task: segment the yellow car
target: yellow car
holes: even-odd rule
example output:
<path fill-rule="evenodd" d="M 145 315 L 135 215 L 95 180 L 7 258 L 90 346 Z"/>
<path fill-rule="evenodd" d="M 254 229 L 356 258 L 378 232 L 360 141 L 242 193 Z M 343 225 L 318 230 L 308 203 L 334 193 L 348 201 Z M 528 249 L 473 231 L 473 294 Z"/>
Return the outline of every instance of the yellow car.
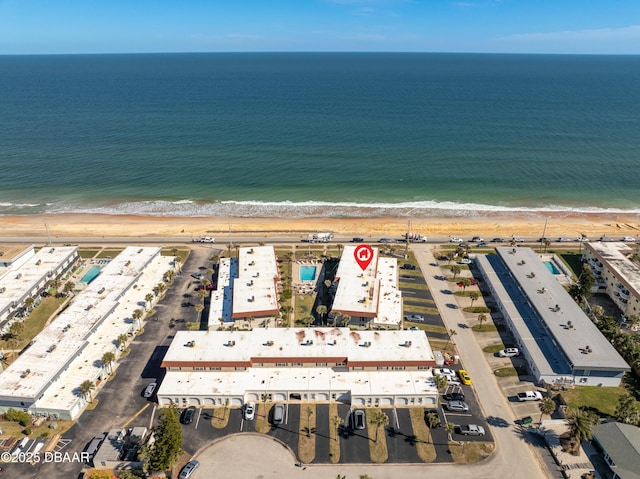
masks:
<path fill-rule="evenodd" d="M 471 385 L 472 383 L 471 379 L 469 375 L 466 371 L 461 369 L 458 372 L 459 377 L 461 381 L 464 385 Z"/>

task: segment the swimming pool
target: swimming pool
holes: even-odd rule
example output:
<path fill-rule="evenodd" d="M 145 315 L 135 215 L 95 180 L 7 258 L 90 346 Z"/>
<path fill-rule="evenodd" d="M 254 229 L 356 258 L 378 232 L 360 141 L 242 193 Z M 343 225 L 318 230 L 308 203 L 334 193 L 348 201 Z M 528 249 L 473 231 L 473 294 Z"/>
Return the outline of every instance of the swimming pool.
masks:
<path fill-rule="evenodd" d="M 315 266 L 300 266 L 299 275 L 300 280 L 303 281 L 311 281 L 315 280 L 317 267 Z"/>
<path fill-rule="evenodd" d="M 553 261 L 545 261 L 543 262 L 551 274 L 556 275 L 562 275 L 561 271 L 557 268 Z"/>
<path fill-rule="evenodd" d="M 97 266 L 92 266 L 84 275 L 80 280 L 81 283 L 89 284 L 90 283 L 100 274 L 101 268 Z"/>

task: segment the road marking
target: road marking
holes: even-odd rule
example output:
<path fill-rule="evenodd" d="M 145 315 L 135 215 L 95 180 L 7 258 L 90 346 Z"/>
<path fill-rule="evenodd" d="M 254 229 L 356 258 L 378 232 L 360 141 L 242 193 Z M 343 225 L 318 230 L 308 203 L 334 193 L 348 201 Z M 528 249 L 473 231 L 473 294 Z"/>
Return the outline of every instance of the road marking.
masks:
<path fill-rule="evenodd" d="M 152 403 L 148 403 L 143 407 L 133 416 L 124 424 L 120 427 L 123 429 L 127 427 L 132 421 L 148 408 L 151 404 Z"/>
<path fill-rule="evenodd" d="M 199 408 L 199 410 L 198 415 L 196 420 L 195 429 L 197 429 L 199 422 L 200 417 L 202 412 L 202 408 Z"/>

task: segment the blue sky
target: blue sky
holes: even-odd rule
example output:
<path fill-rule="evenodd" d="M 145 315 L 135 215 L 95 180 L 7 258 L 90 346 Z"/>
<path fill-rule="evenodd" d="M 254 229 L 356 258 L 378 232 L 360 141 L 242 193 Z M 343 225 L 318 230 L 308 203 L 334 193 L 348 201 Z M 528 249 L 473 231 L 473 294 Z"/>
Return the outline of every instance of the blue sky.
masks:
<path fill-rule="evenodd" d="M 238 0 L 0 0 L 0 54 L 67 53 L 304 51 L 370 51 L 451 52 L 640 54 L 640 0 Z"/>

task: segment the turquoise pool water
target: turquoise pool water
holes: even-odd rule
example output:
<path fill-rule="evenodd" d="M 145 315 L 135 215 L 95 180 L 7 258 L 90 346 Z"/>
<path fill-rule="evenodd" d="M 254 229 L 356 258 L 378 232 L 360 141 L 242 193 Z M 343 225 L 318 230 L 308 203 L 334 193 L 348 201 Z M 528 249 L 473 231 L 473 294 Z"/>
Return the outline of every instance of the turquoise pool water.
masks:
<path fill-rule="evenodd" d="M 310 281 L 315 280 L 317 267 L 315 266 L 300 266 L 299 276 L 301 281 Z"/>
<path fill-rule="evenodd" d="M 549 272 L 555 275 L 559 275 L 562 274 L 561 272 L 552 261 L 544 261 L 544 263 Z"/>
<path fill-rule="evenodd" d="M 80 280 L 81 283 L 85 283 L 88 284 L 90 283 L 100 274 L 101 268 L 97 266 L 92 266 L 84 275 Z"/>

